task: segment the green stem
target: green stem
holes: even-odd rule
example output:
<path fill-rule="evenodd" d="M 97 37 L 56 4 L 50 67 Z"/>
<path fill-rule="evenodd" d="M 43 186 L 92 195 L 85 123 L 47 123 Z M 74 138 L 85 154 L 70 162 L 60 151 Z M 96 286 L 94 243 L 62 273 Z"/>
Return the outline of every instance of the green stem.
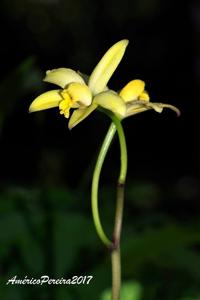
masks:
<path fill-rule="evenodd" d="M 119 178 L 118 177 L 118 182 L 124 184 L 126 179 L 127 169 L 127 152 L 126 141 L 124 132 L 123 128 L 121 124 L 121 122 L 117 117 L 113 115 L 112 118 L 113 122 L 115 125 L 117 129 L 119 139 L 120 147 L 120 154 L 121 164 Z"/>
<path fill-rule="evenodd" d="M 120 172 L 118 180 L 117 189 L 117 195 L 116 206 L 115 221 L 113 235 L 113 249 L 111 253 L 112 273 L 112 300 L 120 300 L 121 278 L 121 265 L 120 246 L 121 232 L 123 215 L 124 197 L 124 190 L 127 171 L 127 150 L 125 137 L 124 133 L 123 128 L 120 121 L 114 116 L 112 119 L 117 129 L 120 145 L 120 151 L 121 165 Z"/>
<path fill-rule="evenodd" d="M 105 137 L 101 148 L 97 160 L 93 175 L 92 186 L 91 198 L 92 200 L 92 211 L 94 223 L 97 233 L 102 242 L 108 247 L 112 247 L 112 243 L 106 235 L 102 227 L 99 214 L 98 203 L 98 193 L 99 179 L 103 163 L 116 131 L 116 127 L 114 123 L 111 123 L 111 124 L 107 133 Z"/>
<path fill-rule="evenodd" d="M 127 153 L 126 142 L 124 133 L 123 128 L 119 119 L 115 115 L 110 115 L 113 121 L 110 126 L 102 145 L 97 161 L 94 172 L 93 176 L 92 185 L 92 211 L 94 223 L 96 230 L 98 235 L 102 241 L 107 247 L 111 249 L 112 276 L 112 300 L 119 300 L 120 295 L 121 283 L 121 267 L 120 248 L 120 244 L 122 221 L 123 214 L 124 194 L 124 189 L 127 171 Z M 99 215 L 98 202 L 98 188 L 100 175 L 103 163 L 105 159 L 106 155 L 116 131 L 117 129 L 119 139 L 120 147 L 120 153 L 121 165 L 120 172 L 118 180 L 117 189 L 117 197 L 115 219 L 113 235 L 113 241 L 109 240 L 104 231 L 102 227 Z"/>
<path fill-rule="evenodd" d="M 121 280 L 121 263 L 120 252 L 120 248 L 116 249 L 113 249 L 111 255 L 112 273 L 112 300 L 119 300 L 120 298 Z"/>

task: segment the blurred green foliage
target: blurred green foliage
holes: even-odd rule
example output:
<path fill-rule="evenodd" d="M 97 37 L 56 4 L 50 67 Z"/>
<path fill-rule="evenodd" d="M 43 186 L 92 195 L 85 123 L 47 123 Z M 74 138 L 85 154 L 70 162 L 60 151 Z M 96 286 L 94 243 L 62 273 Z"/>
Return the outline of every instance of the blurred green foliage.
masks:
<path fill-rule="evenodd" d="M 14 186 L 2 190 L 0 197 L 0 241 L 1 245 L 0 252 L 1 270 L 2 274 L 1 279 L 2 283 L 0 293 L 4 299 L 35 299 L 36 295 L 38 299 L 98 299 L 105 300 L 109 299 L 110 275 L 110 268 L 109 253 L 104 250 L 95 233 L 89 208 L 89 194 L 81 191 L 55 187 L 37 188 L 26 188 Z M 200 257 L 197 251 L 200 240 L 200 222 L 194 221 L 188 226 L 174 221 L 166 216 L 160 217 L 155 214 L 153 223 L 138 230 L 129 222 L 124 221 L 125 225 L 122 242 L 122 271 L 124 283 L 122 295 L 122 300 L 189 299 L 199 299 L 182 297 L 194 297 L 200 293 Z M 6 285 L 7 280 L 16 275 L 23 280 L 24 276 L 39 278 L 43 275 L 47 275 L 53 278 L 70 278 L 75 275 L 92 275 L 93 278 L 89 285 L 53 286 L 26 286 Z M 102 213 L 107 231 L 112 227 L 112 212 L 106 209 L 110 204 L 104 201 Z M 105 199 L 112 199 L 112 191 L 108 187 L 104 192 Z M 138 219 L 138 224 L 144 223 L 142 214 Z M 155 226 L 157 216 L 159 220 L 159 225 Z"/>

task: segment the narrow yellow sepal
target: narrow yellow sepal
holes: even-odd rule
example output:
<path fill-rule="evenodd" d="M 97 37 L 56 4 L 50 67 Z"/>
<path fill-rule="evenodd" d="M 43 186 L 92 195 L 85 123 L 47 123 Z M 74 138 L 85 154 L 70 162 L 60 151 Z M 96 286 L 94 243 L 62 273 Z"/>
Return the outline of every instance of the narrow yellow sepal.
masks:
<path fill-rule="evenodd" d="M 154 103 L 143 101 L 136 101 L 136 103 L 133 102 L 128 105 L 127 108 L 126 117 L 132 116 L 139 113 L 149 110 L 153 109 L 154 110 L 158 113 L 162 113 L 162 112 L 164 108 L 168 108 L 172 110 L 177 113 L 177 116 L 180 116 L 180 110 L 174 106 L 169 104 L 159 103 Z"/>
<path fill-rule="evenodd" d="M 163 103 L 159 103 L 159 105 L 162 105 L 162 108 L 168 108 L 175 112 L 176 112 L 177 116 L 179 117 L 181 115 L 181 111 L 176 107 L 172 105 Z"/>
<path fill-rule="evenodd" d="M 122 118 L 125 116 L 126 112 L 126 105 L 122 98 L 116 93 L 110 90 L 105 92 L 100 93 L 95 96 L 93 101 L 100 106 L 111 111 L 119 117 Z"/>
<path fill-rule="evenodd" d="M 46 76 L 43 81 L 55 84 L 63 88 L 65 88 L 69 83 L 74 82 L 80 83 L 84 83 L 84 81 L 83 79 L 78 73 L 71 69 L 67 68 L 60 68 L 56 69 L 50 70 L 46 72 Z"/>
<path fill-rule="evenodd" d="M 125 102 L 127 102 L 137 100 L 138 97 L 144 92 L 145 84 L 142 80 L 136 79 L 131 81 L 121 90 L 119 95 L 123 98 Z"/>
<path fill-rule="evenodd" d="M 126 117 L 132 116 L 139 113 L 144 112 L 148 110 L 154 109 L 157 113 L 161 113 L 163 111 L 163 107 L 162 104 L 154 103 L 149 103 L 151 102 L 145 103 L 147 101 L 137 101 L 137 102 L 135 105 L 134 102 L 127 107 Z"/>
<path fill-rule="evenodd" d="M 135 107 L 129 107 L 131 108 L 127 109 L 126 117 L 129 117 L 139 113 L 144 112 L 152 108 L 148 107 L 142 107 L 142 106 L 140 107 L 136 106 L 138 107 L 133 108 Z"/>
<path fill-rule="evenodd" d="M 97 104 L 93 103 L 91 105 L 85 108 L 82 108 L 82 107 L 75 110 L 74 111 L 71 116 L 68 124 L 68 128 L 71 129 L 81 122 L 82 121 L 97 108 Z"/>
<path fill-rule="evenodd" d="M 101 59 L 93 71 L 89 79 L 89 84 L 88 82 L 89 87 L 95 96 L 98 93 L 102 92 L 105 88 L 109 80 L 120 62 L 123 56 L 129 41 L 125 39 L 118 42 L 111 47 L 105 54 Z"/>
<path fill-rule="evenodd" d="M 61 95 L 60 94 L 60 90 L 53 90 L 46 92 L 37 97 L 31 104 L 29 108 L 29 112 L 33 112 L 47 109 L 51 108 L 56 107 L 60 104 L 59 103 L 62 99 Z"/>

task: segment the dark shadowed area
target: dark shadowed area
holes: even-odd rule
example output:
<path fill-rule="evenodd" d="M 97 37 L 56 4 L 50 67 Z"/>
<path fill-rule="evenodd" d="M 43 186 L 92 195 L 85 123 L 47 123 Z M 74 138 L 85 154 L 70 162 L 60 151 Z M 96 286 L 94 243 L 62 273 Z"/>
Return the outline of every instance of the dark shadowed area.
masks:
<path fill-rule="evenodd" d="M 119 40 L 126 38 L 130 41 L 124 57 L 108 84 L 112 89 L 119 90 L 129 81 L 137 78 L 144 80 L 152 102 L 164 102 L 177 106 L 181 111 L 181 117 L 177 118 L 175 113 L 165 109 L 161 115 L 152 110 L 123 120 L 127 140 L 129 159 L 122 241 L 122 265 L 123 287 L 122 300 L 200 300 L 200 154 L 199 131 L 200 126 L 198 85 L 200 78 L 200 5 L 198 1 L 192 0 L 183 5 L 182 1 L 134 0 L 113 1 L 71 0 L 2 0 L 0 4 L 1 67 L 0 84 L 0 270 L 0 298 L 7 300 L 24 300 L 28 299 L 49 300 L 82 300 L 91 299 L 108 300 L 111 281 L 109 254 L 97 237 L 93 224 L 90 201 L 91 180 L 97 154 L 110 123 L 109 119 L 97 110 L 70 132 L 67 127 L 68 121 L 60 115 L 57 108 L 29 114 L 27 109 L 36 96 L 55 87 L 42 81 L 47 70 L 62 67 L 70 68 L 89 74 L 109 47 Z M 100 209 L 104 227 L 109 236 L 112 232 L 115 203 L 115 190 L 119 167 L 119 150 L 116 138 L 106 159 L 101 178 Z M 73 285 L 53 284 L 5 284 L 16 275 L 17 279 L 36 278 L 46 275 L 53 279 L 62 278 L 69 279 L 77 275 L 81 283 Z M 94 276 L 89 284 L 81 284 L 82 276 Z"/>

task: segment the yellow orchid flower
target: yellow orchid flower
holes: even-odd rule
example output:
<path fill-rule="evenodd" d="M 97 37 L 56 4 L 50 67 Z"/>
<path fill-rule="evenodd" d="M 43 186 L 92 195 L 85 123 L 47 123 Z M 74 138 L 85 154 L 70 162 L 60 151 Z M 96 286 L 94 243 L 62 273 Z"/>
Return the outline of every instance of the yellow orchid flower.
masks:
<path fill-rule="evenodd" d="M 116 114 L 117 112 L 119 119 L 121 115 L 121 119 L 143 112 L 152 109 L 159 113 L 163 112 L 163 108 L 168 108 L 176 112 L 179 117 L 180 113 L 179 109 L 174 106 L 169 104 L 159 103 L 153 103 L 149 101 L 150 99 L 149 95 L 145 89 L 145 83 L 141 80 L 137 79 L 129 82 L 118 94 L 114 92 L 109 90 L 98 94 L 95 98 L 95 102 L 102 107 L 111 111 Z M 119 107 L 118 105 L 121 101 L 121 105 Z M 117 109 L 116 105 L 118 107 L 118 111 Z M 122 102 L 124 105 L 123 107 Z"/>
<path fill-rule="evenodd" d="M 82 74 L 68 68 L 61 68 L 47 71 L 44 81 L 55 84 L 62 88 L 46 92 L 37 97 L 31 104 L 29 108 L 29 112 L 34 112 L 55 107 L 59 107 L 61 113 L 67 118 L 69 118 L 71 108 L 75 109 L 69 121 L 69 128 L 72 128 L 89 115 L 92 111 L 96 109 L 98 105 L 95 101 L 96 95 L 106 90 L 108 82 L 121 60 L 128 44 L 128 40 L 121 40 L 115 44 L 106 52 L 93 71 L 89 78 L 88 84 L 81 75 Z M 120 103 L 116 108 L 116 113 L 119 111 Z M 115 112 L 115 106 L 111 109 Z"/>
<path fill-rule="evenodd" d="M 62 89 L 51 90 L 38 96 L 30 105 L 29 110 L 31 112 L 42 110 L 55 107 L 59 107 L 60 111 L 67 119 L 70 115 L 70 109 L 75 108 L 70 118 L 68 126 L 71 129 L 84 119 L 99 106 L 116 114 L 120 120 L 122 119 L 147 110 L 153 109 L 157 112 L 161 113 L 164 107 L 174 110 L 179 115 L 180 113 L 178 109 L 172 105 L 160 103 L 151 103 L 148 93 L 145 90 L 145 83 L 141 80 L 132 80 L 118 93 L 107 88 L 107 84 L 122 58 L 128 44 L 128 40 L 124 39 L 115 44 L 106 52 L 92 72 L 88 80 L 85 80 L 81 73 L 68 68 L 61 68 L 47 71 L 44 81 L 55 84 L 61 87 Z"/>

